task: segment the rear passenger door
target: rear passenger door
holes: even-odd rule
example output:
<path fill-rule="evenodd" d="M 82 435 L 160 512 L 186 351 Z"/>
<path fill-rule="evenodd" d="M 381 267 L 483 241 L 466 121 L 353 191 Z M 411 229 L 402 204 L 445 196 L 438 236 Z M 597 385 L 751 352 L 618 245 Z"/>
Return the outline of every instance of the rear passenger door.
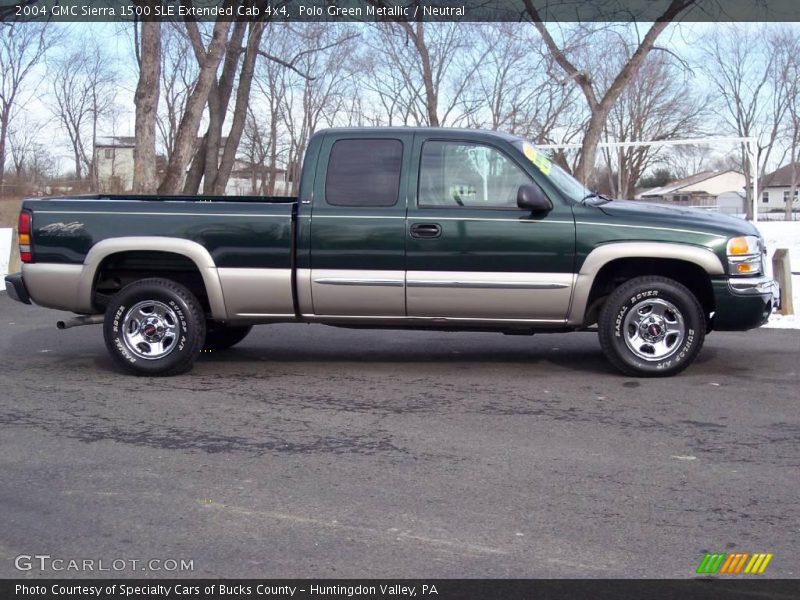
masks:
<path fill-rule="evenodd" d="M 387 133 L 379 136 L 353 132 L 328 134 L 323 142 L 317 167 L 310 230 L 310 285 L 314 315 L 321 316 L 373 317 L 405 317 L 405 235 L 406 185 L 409 157 L 413 135 L 404 133 Z"/>

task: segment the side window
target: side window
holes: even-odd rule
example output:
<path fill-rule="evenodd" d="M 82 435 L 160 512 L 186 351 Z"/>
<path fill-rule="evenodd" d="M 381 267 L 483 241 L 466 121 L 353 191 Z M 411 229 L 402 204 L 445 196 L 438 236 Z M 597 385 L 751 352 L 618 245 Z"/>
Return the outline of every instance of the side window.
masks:
<path fill-rule="evenodd" d="M 398 200 L 403 148 L 402 142 L 395 139 L 345 139 L 334 142 L 329 159 L 325 184 L 325 196 L 328 204 L 339 206 L 394 206 Z"/>
<path fill-rule="evenodd" d="M 517 206 L 517 191 L 522 184 L 532 184 L 530 177 L 510 159 L 499 151 L 488 146 L 459 142 L 430 141 L 423 145 L 420 170 L 418 204 L 422 207 L 510 208 Z"/>

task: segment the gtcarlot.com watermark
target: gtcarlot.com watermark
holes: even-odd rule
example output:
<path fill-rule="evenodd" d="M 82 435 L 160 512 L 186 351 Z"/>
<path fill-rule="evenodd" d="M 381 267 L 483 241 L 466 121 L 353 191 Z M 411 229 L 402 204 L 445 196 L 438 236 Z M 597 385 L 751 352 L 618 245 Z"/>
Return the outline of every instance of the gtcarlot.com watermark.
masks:
<path fill-rule="evenodd" d="M 114 559 L 94 558 L 72 558 L 52 556 L 47 554 L 22 554 L 15 557 L 14 566 L 19 571 L 43 571 L 68 573 L 73 572 L 121 572 L 126 571 L 141 572 L 145 571 L 154 572 L 187 572 L 194 571 L 194 559 L 152 558 L 148 559 L 118 558 Z"/>

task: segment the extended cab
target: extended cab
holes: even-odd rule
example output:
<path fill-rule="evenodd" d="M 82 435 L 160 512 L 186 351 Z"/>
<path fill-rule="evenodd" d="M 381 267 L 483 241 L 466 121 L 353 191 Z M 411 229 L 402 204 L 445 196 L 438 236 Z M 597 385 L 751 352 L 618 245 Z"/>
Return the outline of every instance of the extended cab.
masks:
<path fill-rule="evenodd" d="M 453 330 L 488 330 L 509 333 L 562 332 L 597 328 L 602 348 L 612 364 L 630 376 L 672 375 L 693 362 L 710 330 L 745 330 L 763 325 L 777 301 L 779 291 L 765 271 L 765 246 L 755 227 L 742 220 L 685 209 L 614 200 L 593 194 L 525 140 L 494 132 L 445 128 L 326 129 L 310 138 L 297 198 L 229 197 L 84 196 L 25 200 L 18 227 L 23 272 L 5 277 L 11 298 L 80 314 L 59 327 L 102 322 L 107 347 L 119 364 L 138 374 L 176 374 L 189 369 L 203 348 L 223 349 L 240 341 L 253 325 L 297 321 L 343 326 Z"/>

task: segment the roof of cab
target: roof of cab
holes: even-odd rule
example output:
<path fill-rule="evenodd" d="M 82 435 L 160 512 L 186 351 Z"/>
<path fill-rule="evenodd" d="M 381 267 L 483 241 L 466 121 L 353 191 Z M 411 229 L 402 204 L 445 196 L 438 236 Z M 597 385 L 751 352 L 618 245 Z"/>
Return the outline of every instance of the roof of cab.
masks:
<path fill-rule="evenodd" d="M 330 128 L 317 131 L 314 135 L 337 134 L 363 134 L 371 136 L 376 135 L 383 135 L 417 133 L 446 137 L 460 138 L 467 137 L 475 139 L 486 138 L 502 139 L 508 141 L 517 141 L 522 139 L 521 137 L 503 132 L 490 130 L 463 128 L 433 127 L 412 127 L 372 127 Z"/>

